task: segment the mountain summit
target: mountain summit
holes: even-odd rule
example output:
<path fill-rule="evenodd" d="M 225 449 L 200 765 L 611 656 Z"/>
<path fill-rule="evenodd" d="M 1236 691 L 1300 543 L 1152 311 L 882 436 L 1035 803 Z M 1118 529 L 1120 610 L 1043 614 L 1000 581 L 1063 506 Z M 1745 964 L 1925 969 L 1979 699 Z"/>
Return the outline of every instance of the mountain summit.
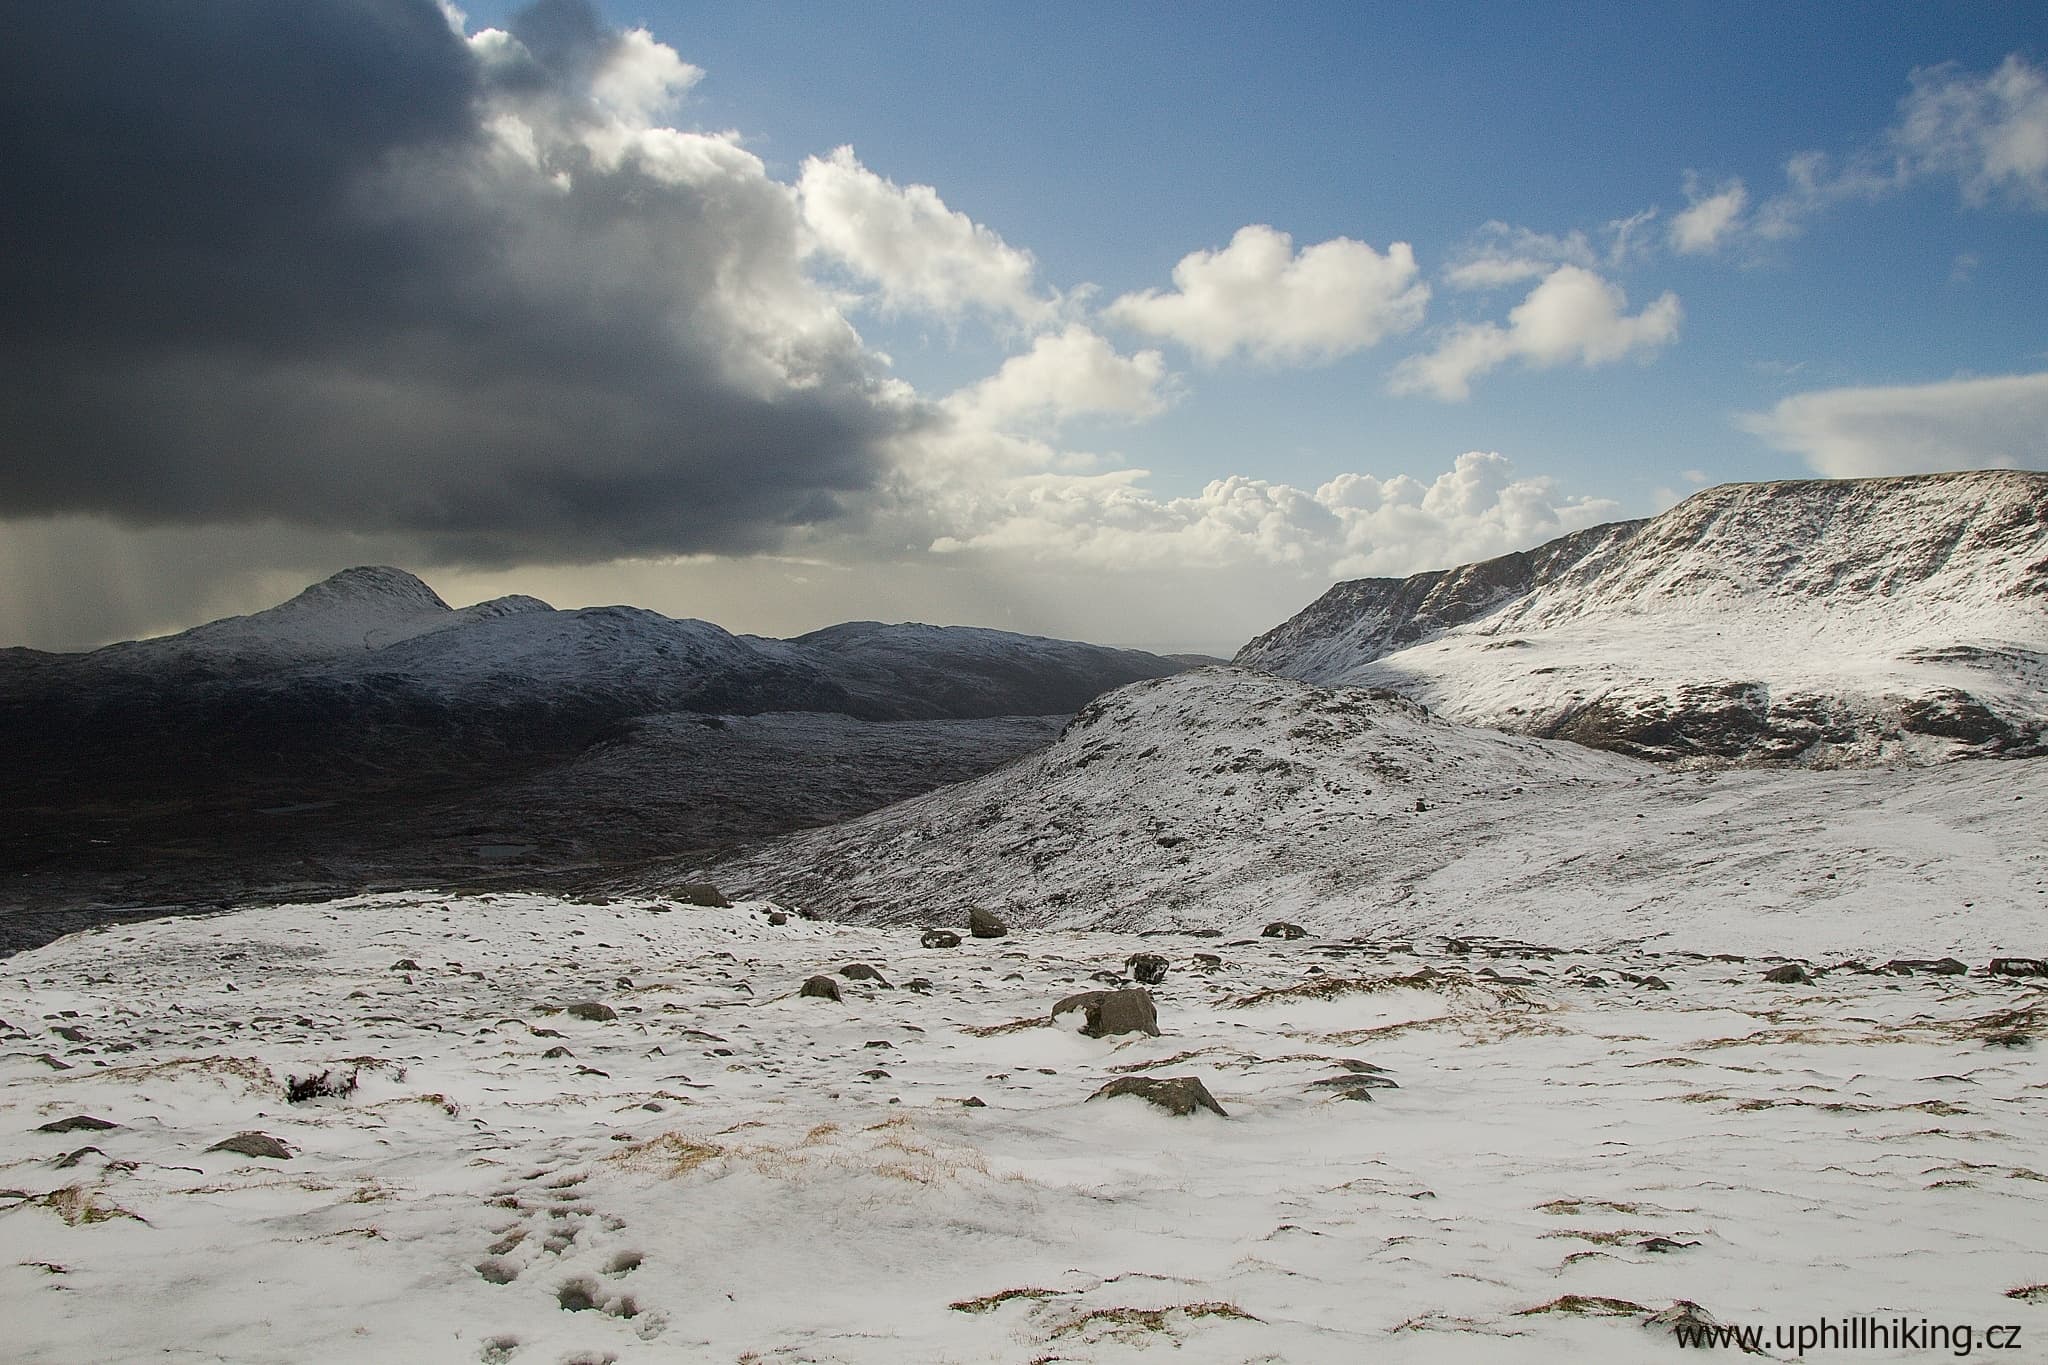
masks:
<path fill-rule="evenodd" d="M 1407 579 L 1340 583 L 1292 620 L 1246 645 L 1236 662 L 1308 681 L 1391 687 L 1461 721 L 1590 744 L 1646 758 L 1704 763 L 1787 761 L 1819 766 L 2040 753 L 2048 743 L 2048 472 L 1984 471 L 1899 478 L 1726 485 L 1702 491 L 1655 519 L 1591 528 L 1522 554 Z"/>

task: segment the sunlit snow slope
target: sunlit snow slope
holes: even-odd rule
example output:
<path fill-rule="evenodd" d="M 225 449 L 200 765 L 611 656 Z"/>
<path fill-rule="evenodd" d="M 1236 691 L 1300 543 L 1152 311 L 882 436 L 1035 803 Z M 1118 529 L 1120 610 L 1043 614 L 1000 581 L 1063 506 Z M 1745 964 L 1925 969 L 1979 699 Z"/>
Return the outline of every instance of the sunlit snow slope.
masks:
<path fill-rule="evenodd" d="M 885 923 L 954 921 L 965 904 L 997 905 L 1017 923 L 1082 928 L 1256 930 L 1272 918 L 1296 919 L 1315 932 L 1485 933 L 1576 945 L 1645 944 L 1668 950 L 2026 951 L 2048 912 L 2048 858 L 2037 835 L 2048 804 L 2048 763 L 1981 761 L 1900 770 L 1683 772 L 1571 744 L 1458 725 L 1390 693 L 1319 687 L 1248 670 L 1215 667 L 1118 690 L 1081 711 L 1057 744 L 994 773 L 828 828 L 796 834 L 710 870 L 725 886 L 845 918 Z"/>
<path fill-rule="evenodd" d="M 1702 491 L 1656 519 L 1585 530 L 1527 553 L 1408 579 L 1341 583 L 1296 617 L 1244 647 L 1236 662 L 1297 678 L 1395 688 L 1455 720 L 1580 742 L 1656 760 L 1799 762 L 1818 766 L 2040 753 L 2048 743 L 2048 473 L 1983 471 L 1904 478 L 1729 485 Z"/>

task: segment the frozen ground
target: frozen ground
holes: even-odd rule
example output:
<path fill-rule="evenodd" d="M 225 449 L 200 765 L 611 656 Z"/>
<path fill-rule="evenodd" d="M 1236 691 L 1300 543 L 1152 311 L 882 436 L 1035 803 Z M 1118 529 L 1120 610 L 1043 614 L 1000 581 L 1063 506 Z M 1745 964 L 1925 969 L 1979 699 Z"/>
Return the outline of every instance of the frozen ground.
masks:
<path fill-rule="evenodd" d="M 0 975 L 0 1314 L 11 1362 L 661 1361 L 1646 1361 L 1679 1350 L 1651 1315 L 1688 1301 L 1725 1323 L 1797 1323 L 1859 1314 L 2022 1328 L 2022 1350 L 2047 1342 L 2048 1082 L 2040 1062 L 2048 993 L 2026 979 L 1869 973 L 1834 961 L 1814 985 L 1765 983 L 1770 961 L 1470 945 L 1035 931 L 952 949 L 921 949 L 914 929 L 769 921 L 768 911 L 406 894 L 97 929 L 9 959 Z M 1158 1038 L 1095 1041 L 1035 1021 L 1138 950 L 1166 956 Z M 1136 1099 L 1086 1100 L 1120 1074 L 1200 1076 L 1230 1115 L 1174 1118 Z M 806 976 L 870 962 L 896 986 L 842 979 L 843 1004 L 795 995 Z M 321 1072 L 359 1080 L 352 1095 L 287 1104 L 286 1085 Z M 244 1131 L 281 1139 L 289 1160 L 207 1150 Z M 1373 1072 L 1397 1081 L 1361 1103 L 1318 1081 Z M 617 1011 L 607 1022 L 559 1012 L 586 1000 Z M 1857 1361 L 1924 1360 L 1928 1352 L 1862 1351 Z M 115 1127 L 41 1131 L 83 1115 Z M 1248 902 L 1228 934 L 1261 919 Z"/>

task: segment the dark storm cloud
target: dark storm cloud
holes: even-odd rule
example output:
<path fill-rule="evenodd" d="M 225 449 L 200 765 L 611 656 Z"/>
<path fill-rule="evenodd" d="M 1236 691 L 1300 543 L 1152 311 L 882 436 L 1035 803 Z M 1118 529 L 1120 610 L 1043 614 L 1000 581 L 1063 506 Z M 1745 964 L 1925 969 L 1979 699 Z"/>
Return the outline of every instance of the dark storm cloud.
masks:
<path fill-rule="evenodd" d="M 879 477 L 882 443 L 920 418 L 879 394 L 874 366 L 844 322 L 802 277 L 790 195 L 744 153 L 710 139 L 640 137 L 630 96 L 607 99 L 593 84 L 653 51 L 603 30 L 584 0 L 542 0 L 482 56 L 425 0 L 119 0 L 8 7 L 0 41 L 0 514 L 99 512 L 139 525 L 261 520 L 417 538 L 432 554 L 481 562 L 764 547 L 788 525 L 828 518 Z"/>

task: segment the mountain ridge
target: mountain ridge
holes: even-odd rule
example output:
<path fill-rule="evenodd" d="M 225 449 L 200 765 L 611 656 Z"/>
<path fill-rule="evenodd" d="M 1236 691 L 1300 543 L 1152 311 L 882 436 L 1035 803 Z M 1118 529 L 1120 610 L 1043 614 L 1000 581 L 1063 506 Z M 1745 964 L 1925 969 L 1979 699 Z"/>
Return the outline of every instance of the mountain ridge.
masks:
<path fill-rule="evenodd" d="M 1689 764 L 1764 762 L 1818 765 L 1935 761 L 1977 754 L 2032 755 L 2048 747 L 2048 472 L 1998 470 L 1861 480 L 1733 484 L 1700 491 L 1657 518 L 1589 529 L 1515 556 L 1403 580 L 1360 580 L 1335 586 L 1293 618 L 1246 645 L 1236 662 L 1309 681 L 1395 688 L 1458 720 Z M 1455 611 L 1435 609 L 1448 590 L 1473 583 L 1496 585 L 1491 595 L 1450 592 Z"/>

